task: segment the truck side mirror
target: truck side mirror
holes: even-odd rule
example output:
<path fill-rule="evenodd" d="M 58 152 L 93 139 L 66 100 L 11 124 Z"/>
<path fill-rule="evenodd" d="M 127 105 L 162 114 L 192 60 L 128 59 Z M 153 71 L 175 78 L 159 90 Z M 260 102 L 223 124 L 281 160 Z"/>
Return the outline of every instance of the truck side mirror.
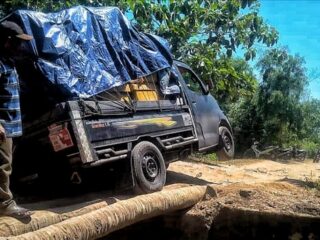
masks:
<path fill-rule="evenodd" d="M 210 93 L 210 89 L 208 84 L 205 84 L 204 87 L 204 94 L 207 95 Z"/>

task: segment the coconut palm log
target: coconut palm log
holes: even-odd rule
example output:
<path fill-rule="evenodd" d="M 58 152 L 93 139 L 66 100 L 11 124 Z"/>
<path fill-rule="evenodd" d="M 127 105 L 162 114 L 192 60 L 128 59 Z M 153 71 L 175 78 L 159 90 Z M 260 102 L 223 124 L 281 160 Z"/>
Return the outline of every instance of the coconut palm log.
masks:
<path fill-rule="evenodd" d="M 206 192 L 206 186 L 191 186 L 193 187 L 188 187 L 138 196 L 127 200 L 121 201 L 91 212 L 75 217 L 66 220 L 62 222 L 45 227 L 33 232 L 26 233 L 18 236 L 9 237 L 3 239 L 26 240 L 48 240 L 52 239 L 56 240 L 75 239 L 81 239 L 85 240 L 90 239 L 97 239 L 107 235 L 112 232 L 118 230 L 135 223 L 143 220 L 191 207 L 203 199 Z"/>
<path fill-rule="evenodd" d="M 61 214 L 56 213 L 51 211 L 35 211 L 32 217 L 31 221 L 27 222 L 21 221 L 11 217 L 0 217 L 0 237 L 14 236 L 29 232 L 34 231 L 47 226 L 61 222 L 65 220 L 73 217 L 82 215 L 95 210 L 99 209 L 108 205 L 106 201 L 93 204 L 87 206 L 73 211 Z"/>

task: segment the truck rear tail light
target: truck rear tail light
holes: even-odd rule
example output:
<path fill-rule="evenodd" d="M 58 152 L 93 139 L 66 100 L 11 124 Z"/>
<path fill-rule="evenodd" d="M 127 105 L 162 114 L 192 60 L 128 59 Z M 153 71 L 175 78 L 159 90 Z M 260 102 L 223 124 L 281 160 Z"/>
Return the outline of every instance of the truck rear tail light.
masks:
<path fill-rule="evenodd" d="M 70 147 L 74 146 L 70 133 L 67 127 L 67 123 L 66 122 L 62 124 L 53 124 L 48 127 L 49 133 L 49 138 L 55 152 L 57 152 Z"/>

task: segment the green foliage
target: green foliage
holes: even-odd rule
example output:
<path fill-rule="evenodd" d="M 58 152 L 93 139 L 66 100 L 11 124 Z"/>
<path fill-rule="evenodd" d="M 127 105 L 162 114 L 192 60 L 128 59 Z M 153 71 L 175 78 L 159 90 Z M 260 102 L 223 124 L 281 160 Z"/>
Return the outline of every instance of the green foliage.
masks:
<path fill-rule="evenodd" d="M 295 136 L 291 133 L 298 133 L 302 128 L 302 124 L 303 120 L 300 100 L 302 98 L 305 87 L 308 83 L 305 69 L 304 68 L 304 59 L 298 55 L 294 56 L 290 55 L 286 49 L 272 49 L 267 51 L 263 57 L 259 61 L 257 65 L 260 70 L 262 81 L 260 85 L 258 103 L 259 108 L 258 111 L 264 121 L 264 128 L 267 134 L 266 138 L 270 141 L 282 144 L 289 141 L 292 141 Z"/>
<path fill-rule="evenodd" d="M 302 107 L 302 112 L 303 120 L 302 129 L 300 133 L 301 137 L 301 138 L 305 139 L 306 138 L 311 140 L 311 141 L 316 143 L 320 145 L 320 100 L 318 99 L 312 99 L 307 101 L 303 102 Z"/>
<path fill-rule="evenodd" d="M 212 90 L 214 95 L 224 106 L 231 102 L 236 102 L 239 98 L 239 96 L 251 96 L 255 90 L 257 86 L 257 81 L 254 75 L 252 70 L 249 66 L 245 61 L 241 59 L 221 58 L 216 61 L 212 61 L 208 50 L 206 56 L 205 53 L 196 55 L 188 60 L 189 63 L 203 79 L 214 79 L 213 83 L 212 81 L 207 81 Z"/>
<path fill-rule="evenodd" d="M 216 154 L 214 153 L 208 154 L 198 153 L 194 153 L 190 158 L 191 161 L 201 162 L 202 163 L 214 165 L 218 163 L 219 161 Z"/>
<path fill-rule="evenodd" d="M 168 39 L 172 46 L 172 50 L 176 58 L 182 59 L 191 65 L 204 81 L 206 81 L 212 88 L 212 92 L 219 101 L 224 103 L 236 101 L 241 94 L 248 95 L 252 92 L 255 86 L 256 80 L 249 75 L 239 73 L 236 69 L 235 63 L 230 58 L 237 48 L 242 48 L 245 53 L 246 60 L 253 59 L 256 55 L 255 43 L 261 43 L 271 47 L 278 39 L 278 34 L 276 30 L 266 24 L 258 14 L 259 4 L 258 0 L 245 0 L 241 1 L 237 0 L 221 1 L 192 0 L 188 1 L 181 0 L 171 1 L 138 1 L 128 0 L 129 7 L 133 14 L 136 22 L 143 30 L 154 33 Z"/>
<path fill-rule="evenodd" d="M 125 10 L 127 7 L 126 1 L 106 0 L 68 0 L 64 1 L 60 0 L 6 0 L 2 3 L 0 5 L 3 9 L 2 16 L 11 12 L 18 9 L 27 9 L 31 10 L 47 12 L 52 11 L 57 11 L 74 6 L 78 5 L 89 6 L 117 6 L 121 9 Z"/>
<path fill-rule="evenodd" d="M 228 114 L 230 122 L 234 129 L 234 135 L 236 143 L 236 151 L 239 153 L 243 153 L 253 143 L 253 139 L 257 139 L 261 140 L 262 136 L 265 135 L 264 124 L 263 120 L 257 111 L 258 107 L 258 91 L 251 97 L 243 97 L 237 102 L 230 104 Z"/>
<path fill-rule="evenodd" d="M 311 139 L 307 138 L 306 138 L 301 141 L 296 141 L 293 143 L 291 144 L 296 145 L 297 145 L 301 148 L 307 151 L 309 157 L 313 158 L 317 152 L 320 148 L 320 144 L 318 139 L 318 142 L 313 142 Z"/>
<path fill-rule="evenodd" d="M 255 55 L 253 46 L 255 42 L 259 42 L 269 45 L 274 44 L 277 39 L 277 32 L 264 23 L 262 18 L 258 14 L 259 2 L 255 0 L 247 1 L 232 0 L 226 1 L 217 1 L 195 0 L 186 1 L 182 0 L 170 1 L 138 1 L 128 0 L 129 6 L 132 11 L 137 22 L 141 27 L 149 32 L 153 32 L 164 37 L 169 40 L 172 45 L 173 52 L 179 56 L 187 56 L 194 51 L 194 46 L 189 47 L 189 43 L 202 43 L 214 50 L 217 55 L 230 55 L 240 45 L 246 50 L 251 59 Z M 244 13 L 241 14 L 241 9 L 245 9 Z"/>
<path fill-rule="evenodd" d="M 229 110 L 230 119 L 235 129 L 235 134 L 238 145 L 237 149 L 241 152 L 250 146 L 253 138 L 263 143 L 268 144 L 284 146 L 291 146 L 295 145 L 304 148 L 313 153 L 319 148 L 320 120 L 320 100 L 302 101 L 305 88 L 308 84 L 308 80 L 304 66 L 304 59 L 297 55 L 290 55 L 287 49 L 282 48 L 280 49 L 271 49 L 265 52 L 259 61 L 257 66 L 260 71 L 261 81 L 253 97 L 243 97 L 237 102 L 230 105 Z"/>

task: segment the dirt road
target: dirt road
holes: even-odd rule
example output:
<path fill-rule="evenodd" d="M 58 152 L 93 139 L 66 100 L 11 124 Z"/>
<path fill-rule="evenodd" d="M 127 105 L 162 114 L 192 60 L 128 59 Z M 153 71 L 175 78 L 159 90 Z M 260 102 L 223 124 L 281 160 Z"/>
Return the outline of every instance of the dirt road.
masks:
<path fill-rule="evenodd" d="M 212 185 L 218 189 L 241 189 L 242 186 L 261 189 L 262 188 L 276 192 L 281 192 L 290 194 L 290 192 L 300 192 L 303 196 L 302 192 L 307 192 L 309 196 L 316 196 L 315 200 L 320 200 L 316 197 L 319 193 L 315 189 L 315 182 L 320 181 L 320 164 L 314 164 L 310 159 L 303 162 L 297 162 L 293 161 L 284 163 L 267 160 L 234 160 L 226 162 L 214 162 L 210 164 L 201 163 L 197 158 L 190 161 L 179 161 L 170 164 L 167 174 L 167 181 L 165 189 L 175 188 L 187 185 Z M 107 189 L 98 190 L 100 191 L 85 192 L 81 191 L 72 197 L 60 195 L 58 199 L 54 199 L 38 202 L 28 201 L 24 206 L 33 209 L 53 209 L 59 212 L 63 212 L 69 209 L 74 209 L 89 204 L 101 201 L 106 201 L 111 203 L 117 200 L 121 200 L 129 198 L 133 196 L 132 194 L 122 193 L 120 195 Z M 300 197 L 298 193 L 296 197 Z"/>
<path fill-rule="evenodd" d="M 214 162 L 210 164 L 201 163 L 198 158 L 191 161 L 177 162 L 170 164 L 167 174 L 167 182 L 165 189 L 169 190 L 191 185 L 204 185 L 209 186 L 209 190 L 205 198 L 191 209 L 175 214 L 149 220 L 149 221 L 136 224 L 108 235 L 105 239 L 149 239 L 152 235 L 152 240 L 163 239 L 253 239 L 320 239 L 320 164 L 316 164 L 309 160 L 302 162 L 278 162 L 267 160 L 234 160 L 227 162 Z M 109 204 L 133 197 L 132 193 L 119 195 L 105 190 L 83 194 L 69 198 L 61 198 L 48 201 L 25 204 L 28 208 L 35 210 L 45 210 L 59 214 L 64 214 L 95 203 Z"/>
<path fill-rule="evenodd" d="M 193 162 L 177 162 L 170 165 L 168 175 L 168 183 L 167 188 L 177 187 L 183 184 L 212 184 L 216 190 L 219 197 L 222 203 L 236 207 L 244 207 L 259 210 L 264 210 L 280 212 L 308 214 L 316 216 L 320 216 L 320 164 L 315 164 L 310 160 L 303 162 L 296 162 L 294 161 L 283 163 L 267 160 L 234 160 L 229 162 L 223 162 L 211 165 Z"/>
<path fill-rule="evenodd" d="M 282 181 L 291 181 L 289 180 L 300 181 L 305 184 L 309 180 L 320 180 L 320 163 L 316 164 L 309 160 L 302 162 L 291 161 L 289 162 L 279 162 L 267 160 L 233 160 L 228 162 L 216 162 L 210 165 L 201 163 L 196 161 L 190 162 L 176 162 L 170 165 L 169 170 L 178 173 L 182 179 L 184 174 L 186 178 L 190 177 L 194 177 L 196 182 L 204 181 L 221 185 L 233 183 L 244 183 L 251 184 L 271 182 Z M 174 182 L 175 178 L 171 179 L 169 177 L 169 183 Z"/>

